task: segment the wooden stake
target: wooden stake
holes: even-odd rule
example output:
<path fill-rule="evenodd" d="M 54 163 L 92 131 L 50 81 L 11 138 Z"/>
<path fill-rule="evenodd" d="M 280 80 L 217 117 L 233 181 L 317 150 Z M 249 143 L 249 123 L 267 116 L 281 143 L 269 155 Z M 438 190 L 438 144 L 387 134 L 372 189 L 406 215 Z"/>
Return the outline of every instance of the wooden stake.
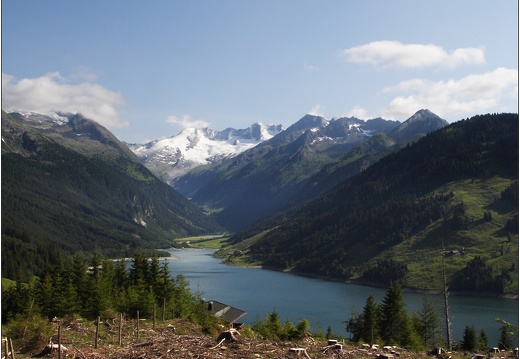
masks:
<path fill-rule="evenodd" d="M 58 359 L 61 359 L 61 324 L 59 324 L 58 327 Z"/>
<path fill-rule="evenodd" d="M 100 318 L 98 315 L 97 320 L 96 330 L 95 339 L 94 348 L 96 349 L 98 348 L 99 332 L 100 322 Z"/>
<path fill-rule="evenodd" d="M 137 310 L 137 338 L 139 338 L 139 310 Z"/>
<path fill-rule="evenodd" d="M 124 314 L 120 313 L 119 330 L 119 344 L 121 347 L 122 343 L 122 327 L 123 319 L 123 315 Z"/>
<path fill-rule="evenodd" d="M 442 254 L 442 265 L 443 285 L 443 289 L 442 293 L 443 293 L 444 304 L 445 326 L 446 333 L 447 349 L 450 350 L 452 349 L 451 342 L 451 324 L 449 314 L 449 309 L 448 296 L 449 296 L 445 266 L 445 256 L 444 239 L 442 242 L 443 253 Z"/>
<path fill-rule="evenodd" d="M 12 340 L 13 339 L 9 338 L 9 342 L 10 346 L 11 354 L 12 359 L 15 359 L 15 354 L 13 345 Z"/>
<path fill-rule="evenodd" d="M 163 298 L 163 303 L 162 318 L 163 323 L 165 319 L 166 301 L 166 298 Z"/>

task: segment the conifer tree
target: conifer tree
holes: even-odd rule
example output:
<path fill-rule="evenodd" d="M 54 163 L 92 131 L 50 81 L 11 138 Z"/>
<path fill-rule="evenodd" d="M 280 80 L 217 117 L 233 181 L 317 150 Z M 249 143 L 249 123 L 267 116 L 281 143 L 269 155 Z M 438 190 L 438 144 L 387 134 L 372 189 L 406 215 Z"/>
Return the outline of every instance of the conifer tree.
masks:
<path fill-rule="evenodd" d="M 423 295 L 422 303 L 422 307 L 418 314 L 418 319 L 419 321 L 417 329 L 425 347 L 432 347 L 437 344 L 440 330 L 440 320 L 436 309 L 434 304 L 430 300 L 429 296 Z"/>
<path fill-rule="evenodd" d="M 461 348 L 468 351 L 472 351 L 476 349 L 477 347 L 477 340 L 476 333 L 474 327 L 472 327 L 466 326 L 464 330 L 462 342 L 461 340 Z"/>
<path fill-rule="evenodd" d="M 154 292 L 158 293 L 156 291 L 158 288 L 161 280 L 160 275 L 160 264 L 158 259 L 156 255 L 155 255 L 151 257 L 147 274 L 147 282 L 154 288 Z"/>
<path fill-rule="evenodd" d="M 120 259 L 117 263 L 114 269 L 114 286 L 119 289 L 126 287 L 128 284 L 129 279 L 129 275 L 124 259 Z"/>
<path fill-rule="evenodd" d="M 149 267 L 147 258 L 143 256 L 140 250 L 136 250 L 132 261 L 132 265 L 130 271 L 130 277 L 132 284 L 136 285 L 140 281 L 145 281 L 148 277 L 148 273 Z"/>
<path fill-rule="evenodd" d="M 500 318 L 496 318 L 496 321 L 501 324 L 499 341 L 498 344 L 499 349 L 504 350 L 510 350 L 513 345 L 513 338 L 518 335 L 518 330 L 515 326 L 508 322 Z"/>
<path fill-rule="evenodd" d="M 37 288 L 37 293 L 36 297 L 38 301 L 38 305 L 40 309 L 41 314 L 47 318 L 51 318 L 56 315 L 57 315 L 55 307 L 54 296 L 54 287 L 52 282 L 50 273 L 46 272 L 43 277 L 39 282 Z"/>
<path fill-rule="evenodd" d="M 365 341 L 373 345 L 377 339 L 379 335 L 378 330 L 379 317 L 380 317 L 379 311 L 379 307 L 375 301 L 373 296 L 370 294 L 367 299 L 361 317 L 361 328 L 360 339 Z"/>
<path fill-rule="evenodd" d="M 380 331 L 382 339 L 388 344 L 396 344 L 400 343 L 402 337 L 405 333 L 407 316 L 404 299 L 402 293 L 401 285 L 392 283 L 388 289 L 382 302 L 381 309 Z"/>
<path fill-rule="evenodd" d="M 175 283 L 174 290 L 174 296 L 173 294 L 175 304 L 174 309 L 174 313 L 175 317 L 187 317 L 193 308 L 192 307 L 194 300 L 193 296 L 189 289 L 189 283 L 182 274 L 178 274 L 173 282 Z"/>
<path fill-rule="evenodd" d="M 481 329 L 478 340 L 479 344 L 479 349 L 484 351 L 488 349 L 488 343 L 487 336 L 484 330 L 482 329 Z"/>
<path fill-rule="evenodd" d="M 156 292 L 156 296 L 158 300 L 163 299 L 167 302 L 171 302 L 174 291 L 174 284 L 170 276 L 171 276 L 168 264 L 169 263 L 165 260 L 160 267 L 159 273 L 160 281 L 158 286 L 158 290 Z"/>
<path fill-rule="evenodd" d="M 88 284 L 87 270 L 88 268 L 83 257 L 78 253 L 73 256 L 71 268 L 71 280 L 75 287 L 78 300 L 81 306 L 85 303 L 89 295 L 87 290 Z"/>

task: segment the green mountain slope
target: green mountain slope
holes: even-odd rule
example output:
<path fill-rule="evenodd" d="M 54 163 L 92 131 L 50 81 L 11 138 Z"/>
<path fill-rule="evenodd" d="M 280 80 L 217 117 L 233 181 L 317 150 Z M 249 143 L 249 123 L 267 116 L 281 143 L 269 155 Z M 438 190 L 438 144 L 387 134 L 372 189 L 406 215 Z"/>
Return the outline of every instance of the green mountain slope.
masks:
<path fill-rule="evenodd" d="M 400 280 L 409 288 L 440 289 L 442 254 L 446 250 L 446 267 L 452 289 L 512 293 L 518 293 L 518 114 L 513 114 L 475 116 L 471 119 L 458 122 L 428 135 L 414 144 L 384 158 L 358 175 L 338 185 L 332 190 L 303 206 L 264 221 L 230 239 L 235 245 L 220 254 L 232 262 L 239 259 L 233 257 L 234 249 L 240 249 L 244 260 L 274 268 L 337 279 L 386 284 L 392 280 Z M 478 273 L 471 277 L 468 272 Z"/>
<path fill-rule="evenodd" d="M 358 173 L 385 155 L 399 148 L 396 144 L 418 137 L 444 126 L 448 123 L 427 110 L 421 110 L 402 124 L 398 122 L 375 119 L 364 121 L 354 118 L 340 118 L 329 122 L 319 116 L 307 115 L 276 136 L 237 156 L 216 165 L 197 168 L 185 175 L 173 181 L 173 186 L 198 204 L 215 211 L 216 220 L 230 231 L 238 231 L 269 215 L 289 208 L 328 190 L 341 181 Z M 398 141 L 384 134 L 393 132 Z"/>
<path fill-rule="evenodd" d="M 47 118 L 28 118 L 18 114 L 9 115 L 2 111 L 2 276 L 15 279 L 21 269 L 23 275 L 39 273 L 48 262 L 52 262 L 58 253 L 93 252 L 122 256 L 130 254 L 136 248 L 164 248 L 172 245 L 172 238 L 211 232 L 219 229 L 212 219 L 167 185 L 158 179 L 138 161 L 136 157 L 108 131 L 96 123 L 79 116 L 69 116 L 69 121 L 65 124 L 56 125 Z"/>
<path fill-rule="evenodd" d="M 391 153 L 400 149 L 400 145 L 393 140 L 389 138 L 383 133 L 378 133 L 358 145 L 337 161 L 331 163 L 324 166 L 320 171 L 308 178 L 301 187 L 300 191 L 293 196 L 288 204 L 293 206 L 311 199 L 331 189 L 336 185 L 353 176 L 365 170 L 380 159 Z"/>

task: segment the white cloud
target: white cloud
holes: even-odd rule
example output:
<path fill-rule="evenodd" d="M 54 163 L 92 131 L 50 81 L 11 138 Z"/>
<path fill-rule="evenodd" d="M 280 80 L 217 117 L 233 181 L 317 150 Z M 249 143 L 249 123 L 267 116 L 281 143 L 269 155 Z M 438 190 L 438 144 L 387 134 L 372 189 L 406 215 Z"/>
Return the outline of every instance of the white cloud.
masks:
<path fill-rule="evenodd" d="M 361 119 L 367 119 L 369 116 L 367 110 L 361 107 L 357 106 L 356 105 L 353 109 L 348 112 L 347 117 L 355 117 Z"/>
<path fill-rule="evenodd" d="M 393 86 L 384 89 L 383 93 L 395 93 L 400 94 L 393 99 L 384 111 L 384 117 L 398 119 L 405 118 L 419 109 L 427 108 L 441 116 L 464 116 L 487 112 L 515 111 L 518 105 L 518 100 L 516 96 L 518 89 L 518 69 L 497 68 L 493 71 L 481 74 L 470 75 L 458 80 L 439 81 L 435 82 L 422 79 L 415 79 L 401 82 Z"/>
<path fill-rule="evenodd" d="M 342 52 L 348 62 L 371 64 L 375 66 L 407 68 L 422 68 L 436 66 L 452 68 L 466 64 L 480 64 L 485 63 L 485 53 L 484 48 L 461 48 L 448 52 L 439 46 L 431 44 L 406 44 L 396 41 L 377 41 L 359 46 L 346 49 Z"/>
<path fill-rule="evenodd" d="M 168 116 L 166 122 L 172 124 L 176 125 L 182 128 L 182 129 L 189 128 L 205 128 L 210 126 L 210 123 L 204 120 L 199 119 L 195 120 L 189 115 L 186 114 L 180 117 L 172 115 L 173 116 Z"/>
<path fill-rule="evenodd" d="M 315 104 L 308 112 L 308 114 L 316 116 L 324 116 L 323 107 L 319 104 Z"/>
<path fill-rule="evenodd" d="M 125 103 L 124 98 L 119 94 L 109 90 L 97 84 L 85 82 L 76 84 L 68 83 L 68 80 L 57 72 L 53 72 L 37 78 L 29 78 L 17 79 L 10 75 L 2 73 L 2 108 L 7 111 L 26 110 L 45 114 L 58 111 L 76 113 L 80 113 L 110 129 L 127 128 L 128 122 L 121 121 L 117 108 Z"/>

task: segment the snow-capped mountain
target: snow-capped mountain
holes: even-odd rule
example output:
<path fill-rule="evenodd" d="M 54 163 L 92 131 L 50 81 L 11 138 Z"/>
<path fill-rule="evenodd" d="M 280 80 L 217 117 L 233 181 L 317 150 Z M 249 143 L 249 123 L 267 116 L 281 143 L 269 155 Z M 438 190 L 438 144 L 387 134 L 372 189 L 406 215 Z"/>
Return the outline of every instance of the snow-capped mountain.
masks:
<path fill-rule="evenodd" d="M 297 205 L 322 193 L 342 181 L 362 171 L 382 157 L 399 149 L 403 140 L 405 145 L 413 138 L 418 138 L 429 132 L 423 122 L 435 124 L 433 130 L 442 125 L 444 120 L 434 121 L 432 112 L 424 110 L 416 114 L 403 125 L 402 122 L 386 120 L 379 118 L 364 120 L 353 117 L 341 117 L 328 120 L 323 117 L 308 114 L 274 137 L 233 157 L 216 164 L 195 169 L 182 176 L 174 178 L 170 183 L 176 190 L 201 206 L 220 209 L 216 216 L 220 224 L 232 231 L 240 230 L 260 219 L 293 205 Z M 399 141 L 389 134 L 402 126 L 407 128 L 405 132 L 398 131 Z"/>
<path fill-rule="evenodd" d="M 265 125 L 261 123 L 256 123 L 245 129 L 238 129 L 228 128 L 222 131 L 216 131 L 209 128 L 186 128 L 178 134 L 171 137 L 155 140 L 145 144 L 127 144 L 130 149 L 137 155 L 143 164 L 159 177 L 169 184 L 173 178 L 179 177 L 195 167 L 217 163 L 226 158 L 235 156 L 273 137 L 285 129 L 280 125 Z"/>

